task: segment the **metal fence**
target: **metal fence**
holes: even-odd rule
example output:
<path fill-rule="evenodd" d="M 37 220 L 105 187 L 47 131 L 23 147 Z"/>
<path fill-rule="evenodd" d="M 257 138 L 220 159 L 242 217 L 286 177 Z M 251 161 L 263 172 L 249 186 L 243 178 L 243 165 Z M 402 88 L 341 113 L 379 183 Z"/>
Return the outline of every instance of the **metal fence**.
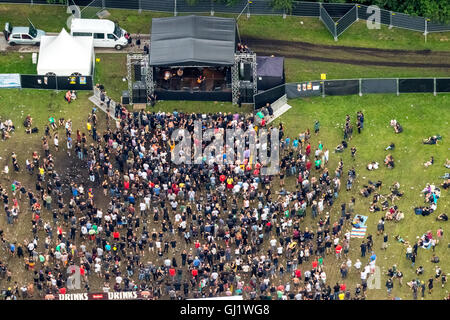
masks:
<path fill-rule="evenodd" d="M 412 93 L 432 93 L 435 95 L 439 93 L 450 93 L 450 78 L 370 78 L 364 79 L 359 79 L 323 80 L 309 81 L 297 83 L 288 83 L 254 95 L 255 111 L 269 102 L 270 104 L 286 94 L 288 99 L 316 96 L 322 96 L 359 95 L 379 93 L 391 94 Z"/>
<path fill-rule="evenodd" d="M 58 90 L 92 90 L 93 86 L 93 76 L 55 76 L 33 75 L 23 75 L 23 73 L 20 77 L 20 87 L 23 88 L 39 89 Z"/>
<path fill-rule="evenodd" d="M 219 13 L 240 14 L 245 12 L 247 16 L 256 15 L 289 15 L 301 17 L 316 17 L 322 20 L 335 39 L 340 35 L 352 24 L 359 19 L 362 20 L 367 20 L 371 18 L 372 12 L 368 6 L 357 4 L 326 3 L 312 2 L 294 1 L 293 5 L 292 12 L 288 13 L 283 10 L 275 10 L 271 5 L 271 0 L 239 0 L 236 5 L 231 6 L 221 3 L 217 3 L 213 0 L 199 0 L 197 4 L 190 6 L 186 0 L 129 0 L 125 1 L 121 0 L 69 0 L 79 6 L 83 6 L 97 7 L 101 9 L 108 8 L 128 9 L 141 11 L 145 10 L 170 13 L 174 15 L 189 13 L 212 14 Z M 431 22 L 429 19 L 380 9 L 380 24 L 417 31 L 427 34 L 433 32 L 446 32 L 450 31 L 450 25 L 446 24 Z M 0 0 L 0 3 L 17 3 L 40 4 L 47 4 L 46 0 Z"/>

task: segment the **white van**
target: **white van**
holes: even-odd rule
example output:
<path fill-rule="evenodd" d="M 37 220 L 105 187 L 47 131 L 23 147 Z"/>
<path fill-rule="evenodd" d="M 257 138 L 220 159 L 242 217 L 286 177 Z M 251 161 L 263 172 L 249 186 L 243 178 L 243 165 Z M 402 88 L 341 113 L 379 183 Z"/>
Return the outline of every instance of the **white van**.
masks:
<path fill-rule="evenodd" d="M 73 36 L 88 36 L 93 37 L 93 41 L 94 47 L 113 47 L 119 50 L 128 45 L 128 41 L 125 37 L 126 31 L 113 22 L 109 20 L 99 19 L 89 19 L 73 18 L 71 25 L 71 30 L 70 34 Z"/>

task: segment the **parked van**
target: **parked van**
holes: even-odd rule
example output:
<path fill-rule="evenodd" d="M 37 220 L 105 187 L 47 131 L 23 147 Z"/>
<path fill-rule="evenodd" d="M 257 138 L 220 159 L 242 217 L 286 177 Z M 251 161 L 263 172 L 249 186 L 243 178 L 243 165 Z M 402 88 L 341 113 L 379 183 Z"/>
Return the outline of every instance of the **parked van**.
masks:
<path fill-rule="evenodd" d="M 93 41 L 94 47 L 113 47 L 119 50 L 128 45 L 128 41 L 125 37 L 126 32 L 124 29 L 120 28 L 118 24 L 113 22 L 109 20 L 99 19 L 89 19 L 73 18 L 71 25 L 71 30 L 70 34 L 73 36 L 88 36 L 93 37 Z"/>

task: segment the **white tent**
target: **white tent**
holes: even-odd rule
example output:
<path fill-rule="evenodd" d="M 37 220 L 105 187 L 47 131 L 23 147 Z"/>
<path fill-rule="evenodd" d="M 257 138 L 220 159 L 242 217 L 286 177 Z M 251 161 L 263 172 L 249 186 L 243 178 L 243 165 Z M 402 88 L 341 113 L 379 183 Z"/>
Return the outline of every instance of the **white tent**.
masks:
<path fill-rule="evenodd" d="M 42 36 L 40 46 L 39 57 L 37 67 L 37 73 L 40 75 L 44 75 L 48 73 L 54 73 L 58 76 L 68 76 L 74 73 L 79 73 L 84 76 L 91 75 L 93 70 L 94 56 L 93 41 L 93 37 L 74 37 L 68 34 L 66 30 L 63 28 L 58 36 Z"/>

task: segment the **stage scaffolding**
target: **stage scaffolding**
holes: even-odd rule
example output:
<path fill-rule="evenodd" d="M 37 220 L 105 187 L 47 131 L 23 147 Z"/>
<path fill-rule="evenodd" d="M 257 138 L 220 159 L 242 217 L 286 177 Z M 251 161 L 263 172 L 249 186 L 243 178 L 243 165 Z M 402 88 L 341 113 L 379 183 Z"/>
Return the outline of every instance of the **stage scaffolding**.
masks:
<path fill-rule="evenodd" d="M 240 63 L 249 64 L 251 65 L 253 79 L 252 83 L 253 89 L 253 95 L 257 95 L 257 72 L 256 53 L 235 53 L 235 62 L 232 68 L 232 104 L 238 104 L 240 95 L 241 80 L 239 79 L 239 75 Z"/>
<path fill-rule="evenodd" d="M 150 67 L 149 62 L 149 54 L 140 54 L 132 53 L 127 55 L 127 74 L 128 88 L 130 99 L 130 104 L 133 104 L 133 92 L 132 88 L 133 80 L 133 73 L 134 65 L 138 64 L 144 67 L 145 73 L 145 79 L 147 99 L 147 103 L 149 103 L 149 98 L 151 94 L 153 94 L 154 90 L 153 73 L 153 68 Z"/>

